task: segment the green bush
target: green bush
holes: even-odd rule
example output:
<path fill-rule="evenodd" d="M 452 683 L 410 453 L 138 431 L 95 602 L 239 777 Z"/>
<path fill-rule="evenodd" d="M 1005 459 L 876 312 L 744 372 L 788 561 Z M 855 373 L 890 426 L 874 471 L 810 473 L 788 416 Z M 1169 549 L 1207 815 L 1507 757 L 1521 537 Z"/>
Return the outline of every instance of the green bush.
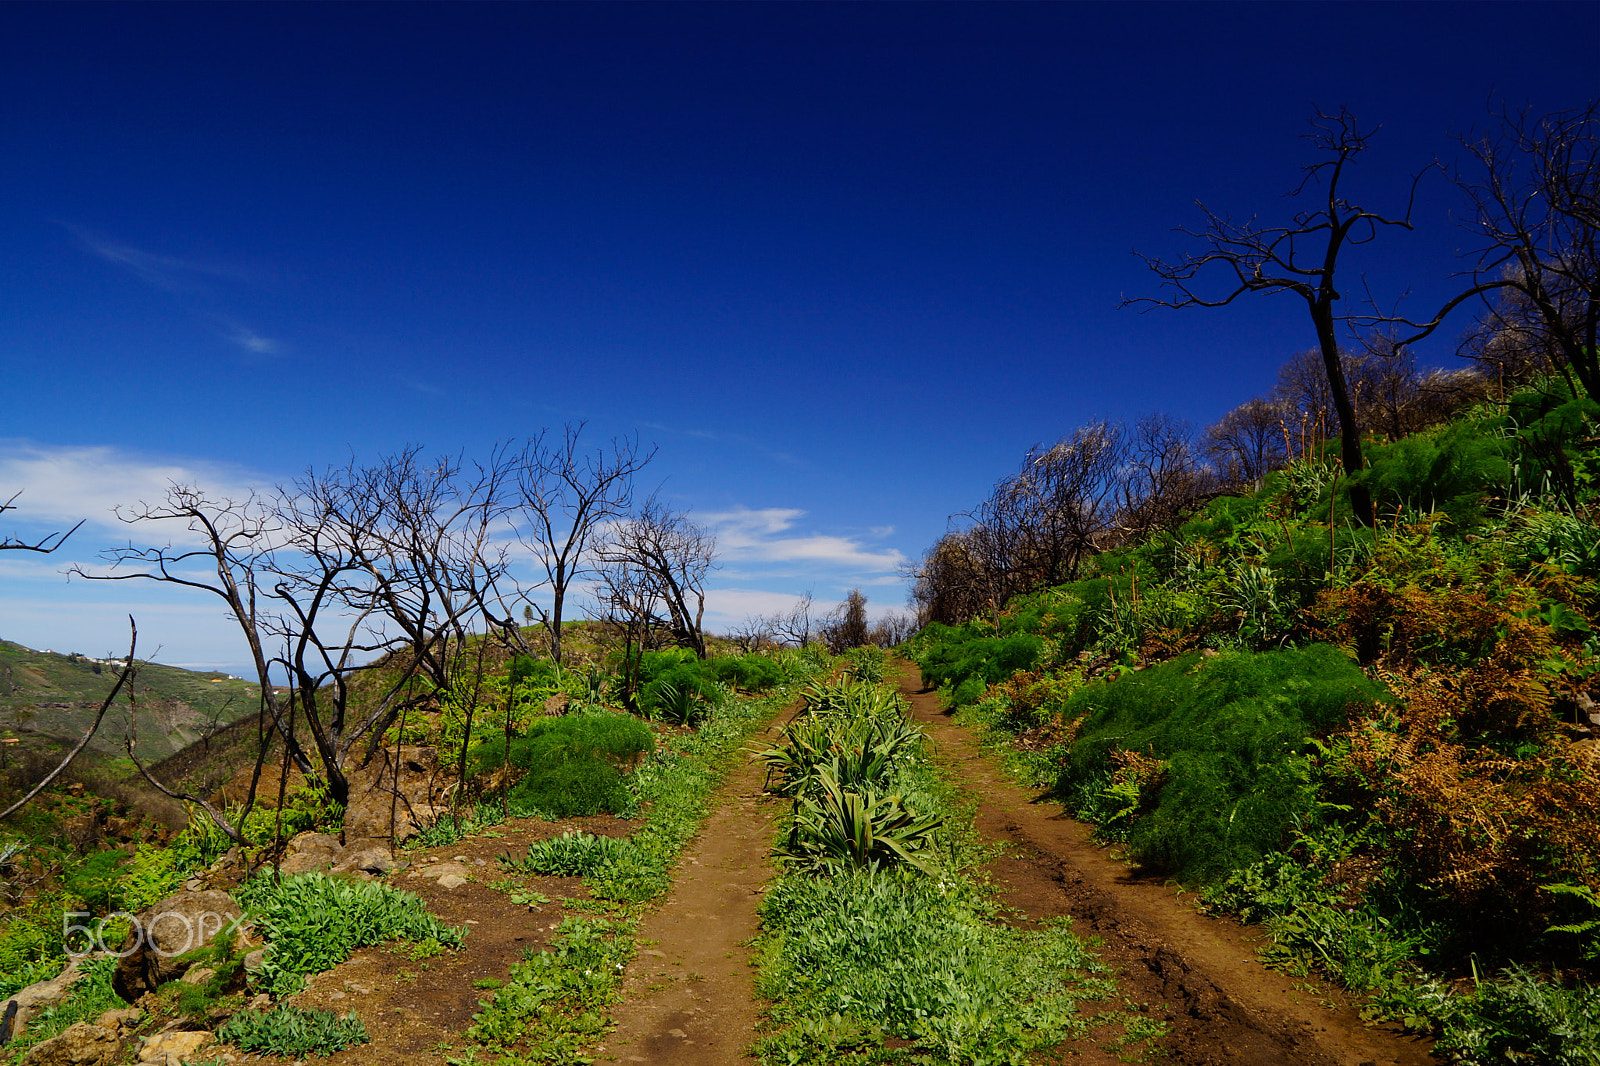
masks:
<path fill-rule="evenodd" d="M 470 752 L 474 771 L 480 776 L 502 767 L 508 762 L 523 775 L 510 794 L 510 800 L 522 808 L 538 810 L 554 817 L 573 817 L 601 813 L 627 813 L 633 805 L 617 767 L 651 751 L 655 743 L 648 726 L 630 715 L 606 712 L 537 719 L 523 735 L 511 739 L 493 738 L 479 742 Z"/>
<path fill-rule="evenodd" d="M 567 760 L 549 768 L 532 771 L 522 778 L 509 794 L 510 801 L 519 807 L 538 810 L 553 818 L 583 817 L 602 813 L 625 814 L 633 809 L 631 797 L 617 769 L 597 758 Z"/>
<path fill-rule="evenodd" d="M 965 631 L 943 626 L 930 626 L 919 663 L 924 684 L 933 687 L 951 686 L 957 694 L 966 693 L 965 698 L 956 699 L 957 704 L 972 702 L 981 695 L 985 686 L 1002 680 L 1014 672 L 1031 668 L 1039 661 L 1043 648 L 1043 641 L 1037 635 L 1021 634 L 1000 638 L 972 635 Z"/>
<path fill-rule="evenodd" d="M 395 939 L 421 941 L 430 939 L 458 948 L 464 939 L 464 930 L 446 926 L 426 910 L 419 896 L 375 882 L 346 881 L 317 872 L 278 878 L 260 875 L 233 891 L 236 898 L 249 909 L 257 926 L 269 943 L 259 980 L 276 995 L 290 995 L 302 988 L 304 976 L 328 970 L 348 959 L 354 949 Z"/>
<path fill-rule="evenodd" d="M 1476 422 L 1460 421 L 1384 444 L 1366 446 L 1367 469 L 1344 482 L 1339 490 L 1347 500 L 1350 484 L 1366 485 L 1380 511 L 1387 512 L 1401 508 L 1422 513 L 1445 512 L 1459 530 L 1474 526 L 1483 518 L 1483 499 L 1489 491 L 1509 485 L 1513 471 L 1508 459 L 1510 444 L 1498 431 Z"/>
<path fill-rule="evenodd" d="M 629 840 L 578 832 L 567 832 L 558 837 L 532 844 L 524 858 L 501 857 L 500 862 L 508 870 L 552 876 L 594 876 L 603 874 L 624 863 L 635 860 L 637 848 Z"/>
<path fill-rule="evenodd" d="M 1057 790 L 1066 796 L 1080 783 L 1103 778 L 1117 768 L 1116 751 L 1165 762 L 1164 779 L 1149 783 L 1151 793 L 1127 832 L 1131 853 L 1137 861 L 1193 882 L 1211 882 L 1283 846 L 1291 826 L 1312 816 L 1316 791 L 1309 779 L 1308 739 L 1345 724 L 1351 708 L 1370 707 L 1386 694 L 1336 647 L 1316 645 L 1263 653 L 1229 652 L 1207 661 L 1194 654 L 1117 680 L 1083 686 L 1068 699 L 1066 717 L 1084 719 L 1078 738 L 1071 748 Z"/>
<path fill-rule="evenodd" d="M 263 1013 L 248 1009 L 232 1016 L 217 1032 L 218 1039 L 246 1051 L 284 1056 L 316 1055 L 325 1056 L 352 1046 L 369 1042 L 369 1038 L 361 1019 L 352 1012 L 342 1017 L 332 1012 L 284 1005 Z"/>

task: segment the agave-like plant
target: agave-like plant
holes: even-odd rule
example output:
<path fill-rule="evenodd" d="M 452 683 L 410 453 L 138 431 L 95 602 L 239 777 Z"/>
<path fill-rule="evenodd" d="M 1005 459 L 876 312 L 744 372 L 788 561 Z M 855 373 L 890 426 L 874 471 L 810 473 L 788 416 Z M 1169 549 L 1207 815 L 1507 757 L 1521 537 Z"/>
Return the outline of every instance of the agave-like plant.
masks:
<path fill-rule="evenodd" d="M 709 705 L 691 688 L 664 683 L 657 687 L 653 704 L 653 716 L 674 725 L 695 726 L 709 711 Z"/>
<path fill-rule="evenodd" d="M 798 719 L 785 728 L 785 743 L 756 753 L 754 759 L 767 765 L 766 789 L 785 795 L 799 796 L 810 791 L 818 773 L 825 769 L 840 783 L 848 787 L 881 784 L 902 756 L 922 741 L 921 730 L 901 715 L 833 721 L 810 717 Z"/>
<path fill-rule="evenodd" d="M 930 873 L 924 855 L 943 819 L 937 815 L 920 817 L 905 807 L 899 795 L 878 793 L 874 788 L 847 789 L 826 770 L 817 773 L 817 797 L 803 796 L 797 800 L 792 825 L 785 841 L 778 849 L 781 856 L 800 867 L 831 875 L 850 869 L 875 869 L 902 863 Z"/>

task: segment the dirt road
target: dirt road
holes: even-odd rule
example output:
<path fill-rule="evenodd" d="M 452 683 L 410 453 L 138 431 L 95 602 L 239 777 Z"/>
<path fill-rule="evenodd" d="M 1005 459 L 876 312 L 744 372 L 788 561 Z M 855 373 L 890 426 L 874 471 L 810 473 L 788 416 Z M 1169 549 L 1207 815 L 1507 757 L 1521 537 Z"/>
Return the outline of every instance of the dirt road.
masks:
<path fill-rule="evenodd" d="M 1030 921 L 1071 915 L 1079 932 L 1102 938 L 1101 953 L 1129 997 L 1167 1006 L 1163 1015 L 1172 1030 L 1160 1043 L 1174 1063 L 1212 1066 L 1275 1066 L 1292 1063 L 1308 1066 L 1420 1066 L 1434 1062 L 1426 1042 L 1363 1026 L 1350 1006 L 1319 1002 L 1329 993 L 1297 987 L 1297 981 L 1261 966 L 1244 929 L 1233 922 L 1205 917 L 1194 910 L 1193 899 L 1162 883 L 1133 877 L 1128 867 L 1089 840 L 1089 827 L 1066 818 L 1057 804 L 1039 800 L 1012 781 L 980 747 L 974 732 L 954 724 L 933 693 L 923 691 L 915 666 L 898 662 L 900 687 L 934 744 L 936 760 L 950 768 L 978 802 L 977 828 L 986 840 L 1006 842 L 1006 854 L 991 870 L 1008 903 Z"/>
<path fill-rule="evenodd" d="M 774 819 L 783 809 L 782 802 L 762 796 L 763 772 L 741 754 L 741 762 L 712 800 L 712 812 L 700 833 L 682 855 L 673 888 L 665 902 L 641 922 L 639 953 L 628 974 L 614 1017 L 617 1028 L 598 1050 L 600 1057 L 663 1066 L 732 1066 L 752 1061 L 744 1052 L 754 1042 L 761 1009 L 755 998 L 748 943 L 758 932 L 757 908 L 763 888 L 775 873 L 769 861 Z M 752 746 L 763 745 L 776 737 L 788 713 L 751 741 Z"/>

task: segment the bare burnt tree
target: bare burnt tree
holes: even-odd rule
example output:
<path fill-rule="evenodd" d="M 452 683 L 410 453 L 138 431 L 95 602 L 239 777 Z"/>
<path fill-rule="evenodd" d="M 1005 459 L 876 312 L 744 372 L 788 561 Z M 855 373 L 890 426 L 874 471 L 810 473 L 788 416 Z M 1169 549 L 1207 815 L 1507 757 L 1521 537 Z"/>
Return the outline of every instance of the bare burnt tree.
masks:
<path fill-rule="evenodd" d="M 52 533 L 32 542 L 15 537 L 0 538 L 0 550 L 16 550 L 29 551 L 47 554 L 54 552 L 78 529 L 83 525 L 85 520 L 81 520 L 65 532 Z M 0 505 L 0 514 L 16 509 L 15 502 L 21 494 L 20 489 Z"/>
<path fill-rule="evenodd" d="M 451 457 L 425 462 L 414 448 L 366 465 L 310 473 L 267 498 L 213 499 L 197 489 L 174 484 L 161 505 L 144 505 L 118 516 L 133 524 L 180 523 L 197 546 L 117 549 L 104 554 L 114 564 L 112 574 L 78 574 L 98 580 L 149 579 L 204 591 L 221 599 L 251 650 L 266 718 L 282 737 L 301 771 L 319 773 L 340 803 L 348 794 L 347 766 L 370 757 L 400 711 L 433 700 L 452 683 L 451 661 L 505 573 L 504 559 L 492 548 L 491 531 L 498 521 L 507 464 L 469 465 Z M 272 676 L 281 670 L 292 682 L 286 694 L 276 692 Z M 309 751 L 292 725 L 297 715 L 311 736 Z M 115 573 L 123 566 L 140 568 L 134 573 Z"/>
<path fill-rule="evenodd" d="M 1458 346 L 1457 355 L 1469 361 L 1480 375 L 1493 385 L 1501 398 L 1534 379 L 1557 372 L 1564 360 L 1545 327 L 1538 309 L 1522 294 L 1510 289 L 1503 289 L 1486 299 L 1485 310 L 1463 336 Z"/>
<path fill-rule="evenodd" d="M 1157 530 L 1175 528 L 1194 512 L 1214 486 L 1215 479 L 1198 454 L 1189 424 L 1164 414 L 1152 414 L 1140 419 L 1128 437 L 1124 467 L 1119 479 L 1115 525 L 1120 539 L 1132 540 Z"/>
<path fill-rule="evenodd" d="M 834 654 L 870 643 L 870 633 L 866 611 L 867 597 L 858 589 L 851 589 L 844 600 L 828 614 L 820 628 L 820 635 Z"/>
<path fill-rule="evenodd" d="M 912 580 L 911 599 L 923 624 L 938 622 L 947 625 L 959 625 L 983 611 L 989 599 L 989 581 L 967 532 L 952 530 L 941 537 L 924 554 L 922 560 L 911 568 L 907 576 Z"/>
<path fill-rule="evenodd" d="M 919 628 L 916 617 L 909 613 L 890 610 L 870 626 L 868 633 L 868 642 L 885 648 L 895 647 L 914 635 Z"/>
<path fill-rule="evenodd" d="M 452 685 L 452 663 L 506 571 L 506 560 L 493 543 L 492 533 L 504 511 L 510 465 L 501 451 L 486 464 L 471 464 L 455 456 L 425 460 L 413 446 L 366 467 L 353 462 L 321 473 L 309 472 L 279 494 L 278 510 L 287 550 L 277 553 L 273 595 L 286 609 L 280 614 L 285 667 L 337 799 L 344 799 L 344 769 L 357 745 L 366 741 L 360 764 L 377 750 L 383 733 L 403 710 L 433 702 Z M 373 679 L 357 700 L 352 684 L 359 676 Z"/>
<path fill-rule="evenodd" d="M 1257 482 L 1269 472 L 1282 466 L 1287 461 L 1288 443 L 1286 439 L 1286 409 L 1274 400 L 1256 397 L 1228 412 L 1216 423 L 1206 429 L 1205 446 L 1223 480 L 1228 484 L 1235 486 Z"/>
<path fill-rule="evenodd" d="M 715 566 L 716 544 L 714 535 L 691 522 L 685 513 L 673 511 L 653 494 L 631 517 L 611 525 L 596 543 L 594 554 L 602 570 L 621 568 L 628 576 L 626 584 L 639 600 L 646 615 L 669 629 L 675 642 L 703 658 L 707 655 L 703 627 L 706 578 Z"/>
<path fill-rule="evenodd" d="M 92 574 L 75 565 L 71 573 L 93 580 L 154 580 L 207 593 L 220 599 L 245 640 L 257 675 L 263 733 L 244 808 L 246 814 L 253 807 L 268 738 L 274 732 L 284 738 L 285 754 L 304 772 L 312 771 L 312 763 L 297 741 L 289 719 L 290 701 L 280 698 L 272 682 L 278 626 L 265 602 L 270 597 L 274 555 L 283 532 L 269 501 L 253 494 L 242 499 L 214 498 L 194 487 L 172 483 L 162 504 L 141 504 L 117 515 L 129 524 L 161 523 L 178 525 L 188 533 L 195 547 L 121 548 L 101 553 L 116 567 L 127 565 L 140 568 L 136 573 Z M 237 839 L 238 827 L 222 822 L 223 829 Z"/>
<path fill-rule="evenodd" d="M 1497 135 L 1463 141 L 1478 166 L 1478 174 L 1456 179 L 1475 210 L 1466 227 L 1482 238 L 1471 273 L 1480 291 L 1501 290 L 1506 298 L 1487 305 L 1487 322 L 1512 334 L 1515 349 L 1548 360 L 1593 399 L 1600 395 L 1600 205 L 1600 100 L 1537 119 L 1503 112 Z"/>
<path fill-rule="evenodd" d="M 788 612 L 776 615 L 772 620 L 774 634 L 779 638 L 803 648 L 811 642 L 814 634 L 815 621 L 813 617 L 814 607 L 814 594 L 808 589 Z"/>
<path fill-rule="evenodd" d="M 603 622 L 623 639 L 623 654 L 620 672 L 622 678 L 624 702 L 631 708 L 639 685 L 639 671 L 644 651 L 668 645 L 671 641 L 669 625 L 658 611 L 659 602 L 652 579 L 635 559 L 621 553 L 602 558 L 601 564 L 591 572 L 594 606 L 587 608 L 592 617 Z"/>
<path fill-rule="evenodd" d="M 1017 473 L 1001 481 L 983 504 L 969 516 L 974 520 L 966 538 L 988 576 L 988 597 L 995 612 L 1011 596 L 1044 585 L 1075 579 L 1081 562 L 1099 549 L 1100 541 L 1112 527 L 1120 469 L 1125 453 L 1122 429 L 1106 422 L 1084 426 L 1047 448 L 1036 446 L 1027 453 Z"/>
<path fill-rule="evenodd" d="M 744 654 L 762 650 L 775 643 L 776 621 L 771 617 L 760 615 L 752 615 L 735 625 L 727 635 L 727 639 Z"/>
<path fill-rule="evenodd" d="M 1316 208 L 1295 212 L 1286 225 L 1263 225 L 1253 217 L 1240 224 L 1199 204 L 1207 223 L 1201 230 L 1181 229 L 1201 242 L 1204 248 L 1174 261 L 1140 256 L 1173 294 L 1167 299 L 1144 298 L 1124 300 L 1123 306 L 1184 308 L 1225 306 L 1250 293 L 1291 293 L 1305 302 L 1312 321 L 1340 436 L 1340 457 L 1346 471 L 1353 474 L 1364 468 L 1359 422 L 1339 353 L 1340 324 L 1367 329 L 1398 323 L 1412 334 L 1399 348 L 1431 333 L 1455 307 L 1483 290 L 1477 286 L 1447 302 L 1429 322 L 1416 322 L 1375 311 L 1371 314 L 1339 313 L 1338 304 L 1344 296 L 1337 284 L 1341 255 L 1347 248 L 1372 243 L 1384 228 L 1413 229 L 1411 218 L 1419 176 L 1413 180 L 1404 213 L 1391 217 L 1349 201 L 1341 187 L 1350 164 L 1367 146 L 1374 129 L 1363 131 L 1349 112 L 1342 109 L 1336 114 L 1316 113 L 1310 141 L 1325 158 L 1304 168 L 1304 178 L 1291 195 L 1304 196 L 1321 186 Z M 1351 500 L 1358 519 L 1369 526 L 1374 518 L 1369 491 L 1361 484 L 1351 484 Z"/>
<path fill-rule="evenodd" d="M 548 608 L 523 594 L 520 598 L 536 612 L 549 633 L 551 658 L 559 665 L 563 660 L 562 630 L 569 590 L 593 565 L 588 552 L 600 527 L 626 514 L 633 502 L 634 476 L 652 460 L 656 449 L 642 450 L 637 438 L 614 438 L 607 444 L 587 449 L 580 442 L 585 422 L 565 425 L 558 441 L 543 433 L 528 442 L 517 465 L 516 504 L 511 514 L 519 541 L 538 560 L 552 599 Z M 508 611 L 499 623 L 513 644 L 526 654 L 533 653 Z"/>

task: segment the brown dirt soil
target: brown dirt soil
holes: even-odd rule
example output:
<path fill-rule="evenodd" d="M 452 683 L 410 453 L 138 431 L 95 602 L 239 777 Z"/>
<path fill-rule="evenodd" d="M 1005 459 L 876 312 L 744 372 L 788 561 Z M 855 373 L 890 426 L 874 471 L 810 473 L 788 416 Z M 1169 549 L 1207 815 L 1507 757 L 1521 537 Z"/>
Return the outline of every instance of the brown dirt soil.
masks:
<path fill-rule="evenodd" d="M 474 982 L 489 979 L 502 981 L 527 950 L 546 948 L 563 915 L 565 901 L 589 898 L 580 878 L 509 875 L 495 860 L 504 853 L 523 854 L 531 843 L 578 829 L 607 836 L 627 836 L 638 823 L 604 815 L 549 822 L 519 818 L 450 845 L 401 853 L 407 869 L 391 876 L 392 885 L 416 893 L 442 922 L 468 927 L 465 947 L 426 959 L 413 959 L 407 941 L 360 949 L 346 963 L 310 979 L 306 990 L 288 1001 L 297 1005 L 343 1012 L 356 1009 L 364 1021 L 372 1041 L 315 1061 L 337 1066 L 391 1066 L 396 1063 L 443 1064 L 446 1057 L 459 1055 L 466 1044 L 463 1035 L 489 991 L 475 986 Z M 467 866 L 469 882 L 450 891 L 420 871 L 440 862 Z M 534 909 L 510 903 L 509 894 L 487 886 L 508 878 L 552 900 Z"/>
<path fill-rule="evenodd" d="M 599 1050 L 600 1058 L 665 1065 L 728 1066 L 750 1062 L 745 1050 L 754 1042 L 761 1011 L 755 996 L 748 943 L 758 932 L 757 908 L 764 888 L 775 873 L 769 861 L 774 820 L 781 811 L 781 803 L 762 794 L 763 772 L 752 762 L 735 769 L 712 800 L 712 813 L 697 838 L 683 853 L 674 887 L 662 906 L 641 921 L 639 954 L 629 969 L 614 1016 L 617 1028 Z M 754 744 L 774 738 L 782 726 L 775 723 L 751 739 Z"/>
<path fill-rule="evenodd" d="M 1111 967 L 1125 996 L 1146 1002 L 1171 1028 L 1159 1044 L 1170 1062 L 1200 1066 L 1397 1066 L 1433 1064 L 1428 1042 L 1362 1024 L 1353 1008 L 1327 990 L 1265 968 L 1257 958 L 1250 934 L 1235 922 L 1204 916 L 1171 885 L 1134 875 L 1128 866 L 1090 840 L 1090 827 L 1067 818 L 1058 805 L 1030 794 L 1006 775 L 970 731 L 955 724 L 932 692 L 922 689 L 915 666 L 897 662 L 899 687 L 932 740 L 936 760 L 950 770 L 977 803 L 976 826 L 985 841 L 1005 843 L 1005 853 L 989 870 L 1002 899 L 1028 922 L 1070 915 L 1078 931 L 1098 937 L 1097 953 Z"/>

